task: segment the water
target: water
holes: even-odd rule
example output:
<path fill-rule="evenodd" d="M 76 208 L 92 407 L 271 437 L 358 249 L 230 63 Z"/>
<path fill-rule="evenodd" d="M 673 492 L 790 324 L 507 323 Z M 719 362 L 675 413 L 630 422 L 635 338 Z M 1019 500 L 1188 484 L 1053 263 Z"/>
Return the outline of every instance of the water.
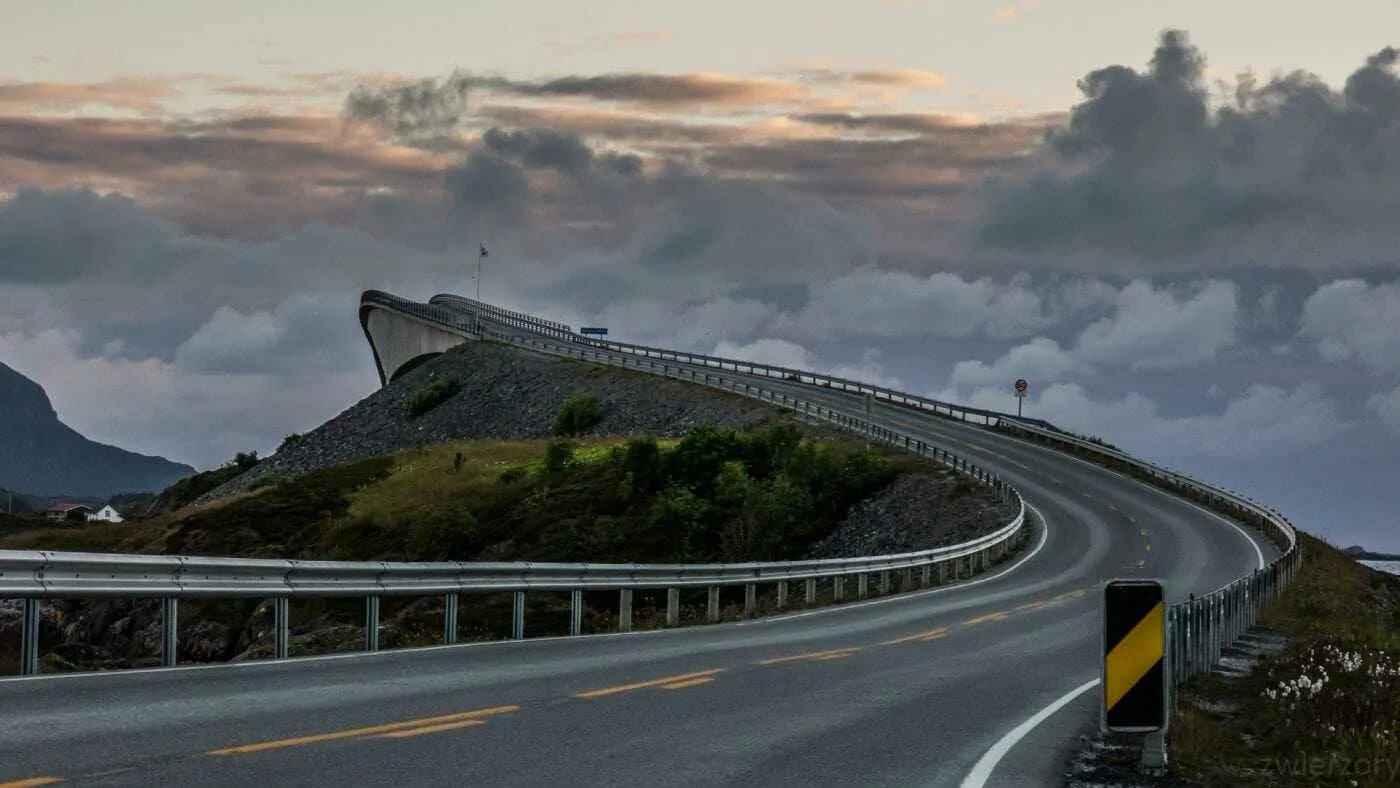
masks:
<path fill-rule="evenodd" d="M 1393 574 L 1400 575 L 1400 561 L 1362 561 L 1360 562 L 1374 569 L 1375 569 Z"/>

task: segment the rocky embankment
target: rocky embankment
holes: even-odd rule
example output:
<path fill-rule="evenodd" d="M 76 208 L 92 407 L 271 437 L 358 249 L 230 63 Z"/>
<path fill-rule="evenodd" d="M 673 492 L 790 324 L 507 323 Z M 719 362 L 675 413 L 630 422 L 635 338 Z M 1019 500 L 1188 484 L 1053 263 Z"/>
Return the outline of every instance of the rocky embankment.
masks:
<path fill-rule="evenodd" d="M 935 474 L 904 473 L 883 491 L 856 505 L 837 529 L 815 546 L 809 555 L 814 558 L 840 558 L 908 552 L 961 543 L 985 534 L 1009 522 L 1018 513 L 1015 505 L 1002 503 L 986 488 L 951 472 Z"/>
<path fill-rule="evenodd" d="M 367 397 L 318 428 L 288 444 L 252 469 L 200 498 L 199 504 L 247 489 L 263 478 L 296 476 L 351 461 L 452 440 L 541 438 L 552 436 L 555 419 L 563 402 L 577 392 L 596 394 L 602 404 L 601 420 L 587 435 L 676 437 L 701 424 L 740 428 L 773 417 L 775 410 L 749 399 L 654 376 L 531 353 L 492 343 L 469 342 L 428 362 Z M 449 399 L 418 418 L 410 418 L 408 400 L 415 391 L 443 377 L 454 377 L 461 388 Z"/>

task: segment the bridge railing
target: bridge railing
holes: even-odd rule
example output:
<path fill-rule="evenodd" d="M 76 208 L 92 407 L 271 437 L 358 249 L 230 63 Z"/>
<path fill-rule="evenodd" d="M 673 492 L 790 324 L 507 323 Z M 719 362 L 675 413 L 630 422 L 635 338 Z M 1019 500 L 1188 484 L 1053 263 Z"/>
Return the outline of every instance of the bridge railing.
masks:
<path fill-rule="evenodd" d="M 1171 605 L 1167 610 L 1168 663 L 1173 685 L 1179 685 L 1217 665 L 1226 651 L 1256 623 L 1267 602 L 1276 598 L 1298 573 L 1302 557 L 1295 528 L 1281 513 L 1248 497 L 1134 458 L 1118 449 L 1008 418 L 998 424 L 999 429 L 1055 445 L 1073 454 L 1086 455 L 1106 466 L 1115 468 L 1254 527 L 1269 537 L 1277 546 L 1280 554 L 1261 568 L 1218 589 Z"/>
<path fill-rule="evenodd" d="M 179 600 L 194 598 L 252 597 L 272 599 L 274 657 L 290 657 L 290 599 L 312 597 L 365 597 L 365 649 L 378 650 L 381 597 L 444 595 L 443 642 L 456 643 L 459 593 L 508 591 L 513 593 L 512 638 L 524 638 L 526 591 L 567 591 L 570 595 L 570 634 L 582 634 L 583 591 L 617 590 L 620 632 L 632 628 L 632 600 L 635 590 L 667 589 L 667 625 L 678 626 L 680 590 L 702 586 L 708 589 L 707 620 L 718 621 L 720 588 L 744 586 L 746 616 L 755 613 L 758 584 L 776 584 L 778 608 L 786 607 L 790 582 L 803 582 L 806 603 L 816 602 L 818 580 L 830 580 L 834 602 L 846 597 L 846 580 L 855 580 L 855 597 L 865 597 L 871 576 L 878 576 L 882 592 L 890 590 L 892 573 L 904 572 L 903 589 L 948 583 L 982 571 L 1011 552 L 1026 532 L 1026 507 L 1018 492 L 993 472 L 927 442 L 850 413 L 763 388 L 755 382 L 639 358 L 631 359 L 567 342 L 486 332 L 491 338 L 543 352 L 583 358 L 619 366 L 647 366 L 659 374 L 698 383 L 790 409 L 809 420 L 828 423 L 918 455 L 968 476 L 1017 509 L 1015 517 L 989 534 L 955 545 L 904 553 L 836 559 L 710 564 L 636 564 L 344 562 L 102 554 L 37 551 L 0 551 L 0 598 L 23 599 L 20 663 L 22 675 L 39 673 L 40 601 L 57 598 L 160 598 L 163 664 L 174 667 L 178 658 Z"/>
<path fill-rule="evenodd" d="M 565 324 L 506 309 L 465 297 L 449 294 L 438 294 L 429 299 L 429 304 L 451 308 L 482 316 L 489 321 L 535 331 L 548 335 L 563 337 L 572 335 L 571 328 Z"/>

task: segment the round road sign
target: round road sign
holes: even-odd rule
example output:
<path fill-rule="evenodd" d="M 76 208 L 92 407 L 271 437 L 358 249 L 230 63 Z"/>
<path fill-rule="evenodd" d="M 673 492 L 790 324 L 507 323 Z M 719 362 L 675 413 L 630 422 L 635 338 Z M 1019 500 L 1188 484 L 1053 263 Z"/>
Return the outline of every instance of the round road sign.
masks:
<path fill-rule="evenodd" d="M 1024 379 L 1017 379 L 1015 382 L 1015 389 L 1018 394 L 1024 394 L 1028 388 L 1028 382 Z"/>

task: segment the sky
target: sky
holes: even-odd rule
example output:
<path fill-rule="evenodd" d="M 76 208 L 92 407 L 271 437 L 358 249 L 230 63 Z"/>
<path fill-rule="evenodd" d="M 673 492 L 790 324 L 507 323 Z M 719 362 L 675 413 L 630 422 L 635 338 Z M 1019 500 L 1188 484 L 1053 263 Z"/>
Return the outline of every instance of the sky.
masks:
<path fill-rule="evenodd" d="M 90 437 L 204 467 L 314 427 L 372 391 L 378 380 L 354 314 L 360 290 L 374 286 L 412 297 L 472 289 L 476 244 L 489 246 L 484 298 L 574 324 L 608 325 L 617 338 L 832 371 L 980 406 L 1013 409 L 1012 380 L 1031 381 L 1025 411 L 1265 500 L 1332 542 L 1400 551 L 1400 220 L 1400 7 L 1390 0 L 1277 3 L 848 0 L 840 3 L 502 2 L 95 3 L 0 3 L 10 36 L 0 51 L 0 360 L 45 385 L 63 419 Z"/>

